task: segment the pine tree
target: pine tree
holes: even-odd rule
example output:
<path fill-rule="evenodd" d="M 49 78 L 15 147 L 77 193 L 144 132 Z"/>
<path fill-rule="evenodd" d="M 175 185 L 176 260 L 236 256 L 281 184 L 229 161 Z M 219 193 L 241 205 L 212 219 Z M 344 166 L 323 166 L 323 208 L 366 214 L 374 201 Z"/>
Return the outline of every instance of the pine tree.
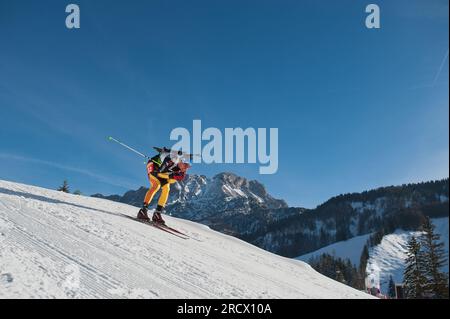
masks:
<path fill-rule="evenodd" d="M 324 254 L 313 257 L 309 259 L 309 263 L 315 270 L 328 277 L 345 284 L 353 287 L 357 289 L 364 290 L 364 279 L 360 275 L 356 267 L 351 262 L 349 259 L 342 259 L 333 255 L 325 253 Z"/>
<path fill-rule="evenodd" d="M 354 284 L 351 286 L 359 290 L 364 290 L 365 288 L 365 275 L 361 274 L 361 272 L 355 267 L 353 272 L 354 272 L 353 276 L 354 280 Z"/>
<path fill-rule="evenodd" d="M 448 286 L 448 275 L 440 270 L 447 264 L 447 257 L 444 248 L 444 243 L 440 241 L 440 235 L 435 233 L 434 229 L 435 227 L 428 216 L 421 227 L 424 233 L 420 240 L 420 243 L 423 249 L 424 271 L 427 282 L 425 288 L 427 296 L 434 298 L 441 299 L 449 297 Z"/>
<path fill-rule="evenodd" d="M 420 299 L 425 297 L 424 293 L 425 293 L 426 278 L 424 274 L 423 265 L 423 256 L 422 256 L 420 243 L 418 242 L 414 236 L 408 241 L 407 247 L 407 254 L 406 265 L 404 273 L 404 289 L 406 298 L 411 299 Z"/>
<path fill-rule="evenodd" d="M 65 180 L 63 181 L 63 185 L 58 188 L 58 191 L 61 191 L 67 193 L 71 192 L 69 190 L 68 182 L 69 181 Z"/>
<path fill-rule="evenodd" d="M 395 283 L 393 279 L 392 275 L 390 276 L 389 285 L 388 296 L 393 299 L 397 298 L 396 297 L 396 290 Z"/>
<path fill-rule="evenodd" d="M 363 250 L 360 257 L 360 261 L 359 268 L 360 275 L 365 281 L 366 275 L 366 271 L 367 263 L 370 257 L 369 252 L 369 250 L 366 243 L 366 245 L 364 245 Z"/>
<path fill-rule="evenodd" d="M 82 192 L 80 190 L 76 190 L 72 193 L 75 195 L 82 195 Z"/>

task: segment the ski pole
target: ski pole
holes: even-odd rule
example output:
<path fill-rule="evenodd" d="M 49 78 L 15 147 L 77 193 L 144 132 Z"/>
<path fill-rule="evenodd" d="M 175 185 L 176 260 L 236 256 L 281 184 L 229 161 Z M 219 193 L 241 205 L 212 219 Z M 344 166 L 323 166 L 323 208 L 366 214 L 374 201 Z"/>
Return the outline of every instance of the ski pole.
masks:
<path fill-rule="evenodd" d="M 108 136 L 108 140 L 113 141 L 132 151 L 137 154 L 145 158 L 149 159 L 150 157 L 140 152 L 125 144 L 121 142 L 110 136 L 109 138 Z"/>

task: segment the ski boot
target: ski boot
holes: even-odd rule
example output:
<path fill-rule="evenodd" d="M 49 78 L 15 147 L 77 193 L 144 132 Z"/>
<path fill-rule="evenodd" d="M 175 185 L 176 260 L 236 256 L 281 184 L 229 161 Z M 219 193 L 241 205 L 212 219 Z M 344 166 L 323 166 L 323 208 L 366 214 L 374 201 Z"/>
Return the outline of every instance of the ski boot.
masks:
<path fill-rule="evenodd" d="M 158 205 L 156 209 L 153 214 L 152 219 L 153 222 L 158 224 L 165 225 L 165 221 L 163 219 L 161 215 L 163 208 L 162 206 Z"/>
<path fill-rule="evenodd" d="M 144 204 L 142 208 L 139 211 L 137 215 L 137 218 L 141 220 L 150 221 L 150 217 L 149 219 L 147 212 L 148 210 L 148 206 Z"/>

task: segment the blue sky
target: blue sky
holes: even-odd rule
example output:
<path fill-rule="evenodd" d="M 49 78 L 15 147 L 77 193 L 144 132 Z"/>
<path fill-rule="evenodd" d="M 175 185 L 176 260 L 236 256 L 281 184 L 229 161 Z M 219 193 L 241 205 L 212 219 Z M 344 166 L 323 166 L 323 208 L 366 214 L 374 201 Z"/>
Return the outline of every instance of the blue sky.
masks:
<path fill-rule="evenodd" d="M 275 127 L 279 129 L 279 171 L 273 175 L 258 175 L 258 165 L 196 164 L 191 172 L 211 176 L 218 172 L 229 171 L 263 182 L 271 193 L 296 206 L 313 207 L 334 195 L 385 186 L 448 177 L 449 152 L 448 37 L 448 1 L 430 0 L 372 1 L 381 7 L 381 30 L 369 30 L 364 27 L 366 1 L 353 0 L 301 1 L 198 1 L 75 1 L 81 8 L 81 30 L 68 30 L 65 26 L 67 1 L 24 1 L 0 0 L 0 178 L 54 188 L 66 177 L 73 188 L 86 193 L 119 193 L 148 184 L 142 159 L 107 141 L 105 137 L 112 135 L 147 153 L 152 145 L 170 145 L 169 134 L 174 127 L 192 128 L 192 119 L 201 119 L 204 127 Z"/>

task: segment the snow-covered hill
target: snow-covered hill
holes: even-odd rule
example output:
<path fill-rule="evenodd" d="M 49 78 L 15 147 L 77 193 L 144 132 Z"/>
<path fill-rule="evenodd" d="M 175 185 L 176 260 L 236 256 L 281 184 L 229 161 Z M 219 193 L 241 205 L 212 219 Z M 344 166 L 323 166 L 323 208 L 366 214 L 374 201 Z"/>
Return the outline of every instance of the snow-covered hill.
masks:
<path fill-rule="evenodd" d="M 167 217 L 168 224 L 188 234 L 192 239 L 185 240 L 120 215 L 135 216 L 135 207 L 102 199 L 72 195 L 36 187 L 4 181 L 0 181 L 0 298 L 90 298 L 320 298 L 369 298 L 370 296 L 322 276 L 305 263 L 272 254 L 235 238 L 213 231 L 205 226 L 184 220 Z"/>
<path fill-rule="evenodd" d="M 388 290 L 389 279 L 391 275 L 396 283 L 400 283 L 403 282 L 403 275 L 408 241 L 410 240 L 412 236 L 419 236 L 421 233 L 417 231 L 411 231 L 397 230 L 395 233 L 384 236 L 380 244 L 369 249 L 369 253 L 370 257 L 367 264 L 366 271 L 370 274 L 368 280 L 373 280 L 370 284 L 375 286 L 379 286 L 382 292 L 387 292 Z M 448 256 L 449 240 L 448 234 L 449 230 L 449 218 L 436 218 L 431 221 L 436 227 L 435 232 L 441 235 L 441 239 L 444 243 L 447 254 Z M 447 264 L 444 270 L 448 273 L 449 269 Z"/>
<path fill-rule="evenodd" d="M 422 232 L 416 231 L 395 230 L 395 232 L 384 236 L 380 244 L 373 247 L 369 248 L 369 258 L 367 263 L 366 272 L 368 273 L 367 282 L 367 286 L 372 286 L 379 287 L 383 293 L 387 293 L 390 275 L 392 276 L 395 282 L 399 283 L 403 282 L 403 275 L 406 256 L 406 252 L 407 242 L 414 236 L 419 236 Z M 361 255 L 363 248 L 370 236 L 370 235 L 357 236 L 345 241 L 338 242 L 315 251 L 295 258 L 307 262 L 313 257 L 326 253 L 344 259 L 350 259 L 353 265 L 359 266 Z M 436 226 L 435 232 L 441 235 L 441 241 L 444 242 L 447 255 L 449 250 L 449 217 L 445 218 L 432 218 L 432 223 Z M 448 264 L 443 271 L 449 272 Z"/>

